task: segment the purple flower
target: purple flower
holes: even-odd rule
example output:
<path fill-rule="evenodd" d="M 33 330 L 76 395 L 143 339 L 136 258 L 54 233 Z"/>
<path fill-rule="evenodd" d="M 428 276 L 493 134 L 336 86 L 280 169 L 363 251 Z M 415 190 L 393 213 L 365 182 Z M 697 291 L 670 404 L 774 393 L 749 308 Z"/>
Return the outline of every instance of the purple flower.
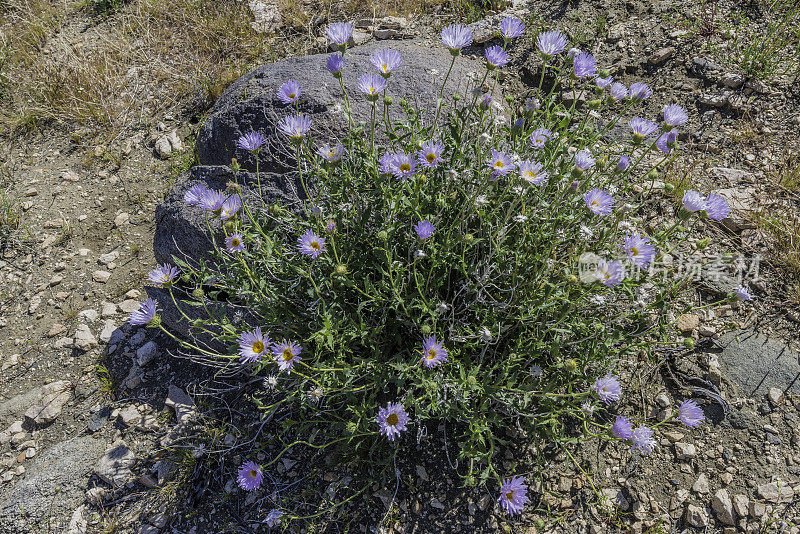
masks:
<path fill-rule="evenodd" d="M 619 284 L 624 280 L 625 274 L 625 268 L 621 261 L 617 260 L 610 261 L 600 260 L 598 263 L 595 273 L 595 277 L 604 285 L 608 287 L 613 287 Z"/>
<path fill-rule="evenodd" d="M 281 85 L 278 90 L 277 93 L 278 98 L 285 104 L 289 104 L 296 103 L 299 99 L 302 93 L 302 90 L 298 82 L 294 80 L 288 80 Z"/>
<path fill-rule="evenodd" d="M 351 24 L 344 22 L 340 23 L 335 23 L 328 26 L 326 33 L 329 40 L 340 47 L 346 46 L 353 32 L 353 28 Z"/>
<path fill-rule="evenodd" d="M 328 144 L 325 144 L 317 150 L 317 154 L 319 155 L 329 163 L 334 163 L 339 162 L 342 158 L 345 152 L 345 148 L 341 143 L 337 143 L 334 147 Z"/>
<path fill-rule="evenodd" d="M 553 134 L 549 129 L 542 127 L 532 130 L 530 137 L 530 143 L 533 149 L 538 150 L 542 149 Z"/>
<path fill-rule="evenodd" d="M 298 248 L 301 253 L 309 256 L 315 260 L 324 250 L 326 239 L 316 235 L 313 231 L 309 229 L 303 235 L 298 238 Z"/>
<path fill-rule="evenodd" d="M 491 70 L 495 68 L 505 66 L 509 61 L 509 57 L 502 47 L 494 45 L 485 50 L 485 56 L 487 63 L 487 67 Z"/>
<path fill-rule="evenodd" d="M 704 210 L 707 208 L 706 202 L 702 195 L 696 191 L 692 190 L 685 190 L 682 200 L 683 205 L 686 210 L 693 213 Z"/>
<path fill-rule="evenodd" d="M 644 454 L 648 454 L 653 451 L 657 444 L 654 438 L 654 431 L 650 428 L 641 424 L 640 426 L 634 429 L 631 434 L 631 438 L 633 445 L 632 449 L 636 449 Z"/>
<path fill-rule="evenodd" d="M 379 431 L 391 441 L 393 441 L 399 436 L 401 432 L 406 430 L 406 426 L 410 420 L 410 418 L 400 402 L 396 403 L 388 403 L 386 408 L 381 408 L 376 418 L 376 422 L 379 426 Z"/>
<path fill-rule="evenodd" d="M 686 425 L 687 427 L 694 428 L 700 425 L 705 419 L 704 413 L 695 401 L 691 400 L 687 400 L 682 402 L 678 408 L 678 418 L 682 424 Z"/>
<path fill-rule="evenodd" d="M 627 155 L 622 155 L 619 159 L 617 165 L 617 169 L 619 172 L 623 172 L 629 168 L 630 164 L 630 157 Z"/>
<path fill-rule="evenodd" d="M 709 218 L 716 221 L 719 221 L 726 218 L 730 215 L 730 209 L 726 200 L 722 196 L 711 193 L 706 197 L 706 212 Z"/>
<path fill-rule="evenodd" d="M 284 514 L 281 510 L 277 509 L 273 509 L 266 515 L 265 520 L 266 525 L 271 528 L 275 527 L 280 521 Z"/>
<path fill-rule="evenodd" d="M 649 238 L 638 233 L 633 234 L 625 237 L 623 248 L 633 264 L 642 269 L 646 269 L 655 257 L 655 247 L 649 242 Z"/>
<path fill-rule="evenodd" d="M 443 342 L 437 341 L 436 336 L 430 336 L 424 339 L 422 351 L 422 355 L 421 362 L 429 369 L 433 368 L 447 361 L 448 357 L 448 351 L 443 346 Z"/>
<path fill-rule="evenodd" d="M 657 131 L 658 127 L 655 122 L 639 117 L 634 117 L 629 122 L 629 126 L 632 131 L 635 140 L 639 141 L 651 135 Z"/>
<path fill-rule="evenodd" d="M 518 167 L 519 169 L 519 174 L 521 178 L 529 183 L 536 185 L 540 185 L 544 184 L 549 174 L 543 170 L 543 165 L 539 163 L 525 160 L 520 162 Z"/>
<path fill-rule="evenodd" d="M 240 358 L 242 362 L 252 362 L 259 361 L 262 357 L 264 352 L 271 344 L 268 334 L 262 334 L 260 327 L 256 327 L 252 332 L 243 332 L 238 339 Z"/>
<path fill-rule="evenodd" d="M 611 428 L 612 432 L 616 437 L 624 440 L 627 439 L 631 439 L 632 435 L 633 425 L 629 419 L 623 416 L 618 416 L 615 421 Z"/>
<path fill-rule="evenodd" d="M 737 299 L 743 301 L 747 301 L 752 299 L 752 297 L 748 290 L 744 286 L 740 285 L 733 290 Z"/>
<path fill-rule="evenodd" d="M 294 141 L 299 141 L 307 134 L 310 129 L 311 123 L 311 119 L 308 115 L 300 114 L 285 117 L 278 123 L 278 127 L 282 133 Z"/>
<path fill-rule="evenodd" d="M 681 106 L 677 104 L 671 104 L 664 107 L 663 116 L 666 126 L 671 127 L 682 126 L 688 122 L 688 115 L 685 109 Z"/>
<path fill-rule="evenodd" d="M 379 95 L 379 93 L 386 89 L 388 82 L 383 76 L 375 73 L 367 73 L 358 78 L 358 87 L 360 91 L 366 95 L 367 99 L 373 101 L 377 99 Z"/>
<path fill-rule="evenodd" d="M 601 400 L 607 405 L 617 401 L 620 397 L 622 392 L 622 387 L 617 377 L 608 373 L 606 376 L 597 379 L 592 387 L 592 388 Z"/>
<path fill-rule="evenodd" d="M 667 154 L 671 153 L 672 149 L 676 143 L 678 132 L 674 129 L 660 135 L 656 141 L 656 145 L 659 150 L 664 153 Z"/>
<path fill-rule="evenodd" d="M 294 365 L 302 359 L 299 355 L 302 351 L 302 347 L 294 342 L 284 339 L 279 343 L 275 343 L 272 345 L 273 355 L 281 371 L 286 371 L 291 370 Z"/>
<path fill-rule="evenodd" d="M 255 463 L 251 461 L 248 461 L 239 468 L 237 480 L 238 486 L 245 491 L 252 491 L 259 488 L 261 486 L 263 479 L 263 474 L 260 467 Z"/>
<path fill-rule="evenodd" d="M 326 222 L 326 233 L 327 231 L 330 235 L 331 234 L 335 233 L 336 229 L 336 222 L 332 219 L 328 219 Z"/>
<path fill-rule="evenodd" d="M 575 167 L 579 172 L 583 172 L 591 168 L 595 165 L 595 160 L 589 150 L 584 149 L 577 152 L 574 157 L 574 161 Z"/>
<path fill-rule="evenodd" d="M 344 59 L 341 54 L 335 53 L 328 57 L 326 64 L 326 69 L 335 77 L 339 78 L 344 67 Z"/>
<path fill-rule="evenodd" d="M 491 106 L 493 100 L 492 95 L 487 93 L 488 94 L 484 94 L 480 105 L 481 109 L 488 110 Z"/>
<path fill-rule="evenodd" d="M 382 155 L 379 159 L 379 168 L 381 174 L 394 174 L 394 162 L 395 154 L 388 152 Z"/>
<path fill-rule="evenodd" d="M 156 314 L 157 310 L 157 304 L 155 300 L 151 298 L 148 298 L 140 304 L 140 308 L 130 314 L 128 321 L 132 326 L 144 325 L 152 321 Z"/>
<path fill-rule="evenodd" d="M 504 17 L 501 21 L 500 25 L 501 35 L 505 41 L 521 36 L 525 29 L 525 24 L 519 19 L 515 17 Z"/>
<path fill-rule="evenodd" d="M 597 87 L 601 89 L 605 89 L 607 88 L 612 84 L 613 80 L 613 76 L 609 76 L 605 78 L 598 77 L 595 79 L 595 83 Z"/>
<path fill-rule="evenodd" d="M 595 214 L 603 217 L 608 215 L 612 212 L 614 205 L 614 199 L 607 191 L 595 187 L 584 195 L 584 200 L 588 208 Z"/>
<path fill-rule="evenodd" d="M 596 61 L 594 57 L 590 54 L 585 52 L 581 52 L 574 57 L 573 64 L 574 75 L 578 78 L 585 78 L 594 76 L 597 74 Z"/>
<path fill-rule="evenodd" d="M 174 266 L 165 263 L 162 265 L 156 265 L 158 266 L 149 272 L 147 280 L 153 283 L 165 285 L 173 282 L 180 272 L 178 268 Z"/>
<path fill-rule="evenodd" d="M 432 141 L 423 143 L 417 158 L 422 166 L 428 168 L 435 168 L 438 164 L 444 147 L 441 143 Z"/>
<path fill-rule="evenodd" d="M 431 237 L 435 230 L 435 226 L 427 220 L 422 220 L 416 224 L 413 228 L 417 234 L 419 238 L 425 240 Z"/>
<path fill-rule="evenodd" d="M 489 167 L 493 169 L 495 176 L 504 176 L 515 169 L 515 165 L 510 157 L 505 153 L 492 149 L 492 156 L 491 160 L 488 164 Z"/>
<path fill-rule="evenodd" d="M 640 82 L 636 82 L 631 84 L 629 92 L 630 98 L 637 101 L 641 101 L 647 99 L 652 95 L 652 91 L 647 84 Z"/>
<path fill-rule="evenodd" d="M 416 160 L 411 156 L 401 151 L 394 154 L 391 163 L 392 168 L 391 173 L 400 179 L 405 180 L 413 176 L 416 169 Z"/>
<path fill-rule="evenodd" d="M 234 233 L 225 240 L 226 246 L 227 251 L 231 253 L 241 252 L 245 250 L 245 247 L 243 241 L 243 236 L 241 232 Z"/>
<path fill-rule="evenodd" d="M 551 31 L 540 33 L 537 38 L 536 43 L 537 48 L 542 55 L 548 57 L 561 53 L 566 49 L 567 43 L 566 37 L 558 30 Z"/>
<path fill-rule="evenodd" d="M 267 142 L 267 138 L 259 132 L 252 131 L 241 136 L 237 141 L 237 147 L 244 150 L 253 152 L 259 150 Z"/>
<path fill-rule="evenodd" d="M 504 510 L 512 516 L 522 511 L 525 505 L 529 500 L 526 494 L 527 488 L 524 477 L 520 476 L 515 476 L 510 479 L 504 479 L 500 489 L 500 494 L 498 501 Z"/>
<path fill-rule="evenodd" d="M 538 99 L 533 97 L 526 98 L 524 105 L 526 113 L 531 113 L 540 109 L 541 102 Z"/>
<path fill-rule="evenodd" d="M 221 208 L 220 217 L 223 220 L 227 220 L 235 216 L 242 206 L 242 201 L 238 194 L 233 194 L 225 200 Z"/>
<path fill-rule="evenodd" d="M 466 26 L 459 24 L 454 24 L 444 27 L 441 33 L 441 39 L 443 43 L 450 51 L 454 56 L 459 54 L 461 49 L 468 46 L 473 43 L 473 38 L 471 30 Z"/>
<path fill-rule="evenodd" d="M 216 190 L 206 189 L 202 194 L 197 204 L 203 210 L 211 212 L 215 212 L 221 209 L 223 204 L 226 199 L 225 195 L 220 191 Z"/>
<path fill-rule="evenodd" d="M 391 72 L 401 66 L 402 62 L 401 54 L 396 50 L 389 48 L 374 51 L 370 57 L 370 61 L 381 75 L 388 78 L 391 74 Z"/>
<path fill-rule="evenodd" d="M 618 82 L 613 82 L 610 87 L 610 94 L 613 100 L 622 100 L 628 97 L 628 91 L 627 87 L 623 84 Z"/>
<path fill-rule="evenodd" d="M 184 196 L 184 202 L 190 206 L 199 204 L 199 202 L 202 197 L 208 189 L 206 185 L 201 183 L 199 183 L 190 187 L 186 192 Z"/>

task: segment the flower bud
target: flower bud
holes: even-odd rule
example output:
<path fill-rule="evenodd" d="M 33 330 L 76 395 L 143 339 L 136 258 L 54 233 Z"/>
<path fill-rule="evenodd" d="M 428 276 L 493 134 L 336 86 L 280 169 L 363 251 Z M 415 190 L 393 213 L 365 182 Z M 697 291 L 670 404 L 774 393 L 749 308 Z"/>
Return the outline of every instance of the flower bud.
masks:
<path fill-rule="evenodd" d="M 232 158 L 230 167 L 234 172 L 238 172 L 240 169 L 241 168 L 236 158 Z"/>
<path fill-rule="evenodd" d="M 587 102 L 588 107 L 592 110 L 596 110 L 600 108 L 602 104 L 602 100 L 600 99 L 594 99 Z"/>
<path fill-rule="evenodd" d="M 576 371 L 578 367 L 578 362 L 574 359 L 569 359 L 564 362 L 564 367 L 567 372 L 572 373 Z"/>
<path fill-rule="evenodd" d="M 338 264 L 335 269 L 335 273 L 340 276 L 344 276 L 348 273 L 348 269 L 346 265 L 342 264 Z"/>
<path fill-rule="evenodd" d="M 707 237 L 696 242 L 696 248 L 701 250 L 707 248 L 710 243 L 711 239 Z"/>
<path fill-rule="evenodd" d="M 658 170 L 654 168 L 649 171 L 647 177 L 652 180 L 656 180 L 659 176 Z"/>
<path fill-rule="evenodd" d="M 688 349 L 694 349 L 695 345 L 695 342 L 693 338 L 687 337 L 688 338 L 684 338 L 683 343 L 684 347 Z"/>
<path fill-rule="evenodd" d="M 200 288 L 195 288 L 192 293 L 193 297 L 201 301 L 204 297 L 204 291 Z"/>
<path fill-rule="evenodd" d="M 390 95 L 386 95 L 383 99 L 383 103 L 387 106 L 391 106 L 393 103 L 393 99 Z"/>
<path fill-rule="evenodd" d="M 606 69 L 601 69 L 599 73 L 599 77 L 604 78 L 608 78 L 611 74 L 609 69 L 605 68 Z"/>
<path fill-rule="evenodd" d="M 470 243 L 474 240 L 474 236 L 472 233 L 468 233 L 464 235 L 464 241 L 468 243 Z"/>
<path fill-rule="evenodd" d="M 424 324 L 421 329 L 422 334 L 426 336 L 431 334 L 431 329 L 430 325 L 426 324 Z"/>
<path fill-rule="evenodd" d="M 671 183 L 667 183 L 665 184 L 664 185 L 664 190 L 669 193 L 669 192 L 673 192 L 675 190 L 675 186 Z"/>
<path fill-rule="evenodd" d="M 382 241 L 386 241 L 388 238 L 388 233 L 384 230 L 382 230 L 378 232 L 377 237 Z"/>
<path fill-rule="evenodd" d="M 455 92 L 452 96 L 453 101 L 458 102 L 461 98 L 460 94 L 456 93 Z"/>

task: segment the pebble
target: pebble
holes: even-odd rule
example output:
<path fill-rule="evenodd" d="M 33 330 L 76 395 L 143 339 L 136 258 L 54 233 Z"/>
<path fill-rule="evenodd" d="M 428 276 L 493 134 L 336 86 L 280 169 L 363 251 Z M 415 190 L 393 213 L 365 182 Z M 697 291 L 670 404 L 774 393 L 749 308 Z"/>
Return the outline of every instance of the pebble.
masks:
<path fill-rule="evenodd" d="M 694 444 L 680 442 L 674 444 L 676 455 L 679 460 L 688 460 L 692 459 L 696 457 L 696 448 Z"/>
<path fill-rule="evenodd" d="M 101 480 L 114 487 L 119 487 L 125 484 L 132 476 L 131 468 L 136 460 L 134 453 L 128 447 L 124 441 L 118 440 L 112 445 L 98 461 L 94 471 Z"/>
<path fill-rule="evenodd" d="M 144 367 L 154 359 L 158 354 L 158 348 L 157 344 L 153 341 L 149 341 L 137 350 L 136 354 L 138 364 L 140 367 Z"/>
<path fill-rule="evenodd" d="M 92 277 L 95 282 L 102 283 L 107 283 L 111 276 L 111 272 L 101 270 L 97 270 L 92 273 Z"/>
<path fill-rule="evenodd" d="M 661 63 L 667 60 L 673 56 L 676 51 L 676 47 L 668 46 L 660 49 L 654 53 L 649 57 L 648 62 L 652 65 L 656 65 Z"/>
<path fill-rule="evenodd" d="M 97 347 L 98 343 L 97 339 L 86 324 L 79 324 L 76 329 L 74 343 L 75 348 L 85 351 L 91 350 L 93 348 Z"/>
<path fill-rule="evenodd" d="M 761 497 L 769 502 L 775 503 L 784 502 L 789 502 L 792 500 L 794 493 L 792 488 L 785 483 L 780 483 L 773 482 L 757 486 L 757 492 Z"/>
<path fill-rule="evenodd" d="M 705 494 L 709 493 L 709 482 L 707 477 L 705 473 L 701 473 L 695 482 L 692 487 L 692 491 L 699 494 Z"/>
<path fill-rule="evenodd" d="M 717 519 L 722 523 L 726 525 L 735 525 L 735 516 L 733 506 L 727 490 L 721 489 L 714 494 L 712 501 L 712 509 Z"/>
<path fill-rule="evenodd" d="M 783 404 L 785 397 L 783 390 L 779 389 L 780 388 L 771 387 L 768 392 L 768 399 L 770 403 L 773 407 L 777 407 Z"/>
<path fill-rule="evenodd" d="M 691 526 L 701 528 L 708 525 L 708 516 L 704 508 L 690 503 L 686 508 L 685 517 L 685 521 Z"/>
<path fill-rule="evenodd" d="M 118 215 L 114 218 L 114 223 L 116 227 L 120 227 L 130 220 L 130 216 L 128 213 L 123 212 Z"/>

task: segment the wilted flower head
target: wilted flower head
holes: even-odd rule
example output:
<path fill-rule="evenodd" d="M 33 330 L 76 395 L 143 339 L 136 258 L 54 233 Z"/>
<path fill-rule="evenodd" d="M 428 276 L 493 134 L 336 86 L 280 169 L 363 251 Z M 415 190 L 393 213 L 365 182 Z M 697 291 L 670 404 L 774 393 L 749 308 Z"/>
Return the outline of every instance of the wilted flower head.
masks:
<path fill-rule="evenodd" d="M 375 73 L 367 73 L 358 78 L 358 87 L 360 91 L 366 95 L 369 100 L 376 100 L 379 95 L 379 93 L 386 89 L 388 82 L 383 76 Z"/>
<path fill-rule="evenodd" d="M 330 163 L 334 163 L 339 162 L 342 158 L 345 152 L 345 147 L 340 143 L 335 144 L 337 145 L 332 146 L 326 143 L 317 150 L 317 154 Z"/>
<path fill-rule="evenodd" d="M 655 122 L 639 117 L 634 117 L 629 122 L 629 126 L 633 134 L 635 140 L 640 140 L 651 135 L 657 131 L 658 127 Z"/>
<path fill-rule="evenodd" d="M 252 461 L 245 462 L 239 469 L 237 480 L 238 486 L 245 491 L 252 491 L 259 488 L 261 486 L 263 479 L 263 474 L 260 467 Z"/>
<path fill-rule="evenodd" d="M 180 272 L 178 268 L 174 266 L 164 263 L 166 264 L 159 265 L 148 273 L 147 280 L 153 283 L 165 285 L 173 282 L 177 277 Z"/>
<path fill-rule="evenodd" d="M 291 370 L 294 365 L 302 359 L 299 355 L 302 351 L 302 347 L 295 342 L 284 339 L 279 343 L 272 344 L 273 356 L 277 363 L 280 370 L 283 371 Z"/>
<path fill-rule="evenodd" d="M 613 76 L 609 76 L 605 78 L 599 77 L 595 78 L 595 83 L 597 87 L 601 89 L 605 89 L 607 88 L 612 84 L 613 80 Z"/>
<path fill-rule="evenodd" d="M 278 127 L 283 134 L 295 141 L 299 141 L 307 134 L 310 129 L 311 123 L 311 119 L 308 115 L 300 114 L 285 117 L 278 123 Z"/>
<path fill-rule="evenodd" d="M 374 51 L 370 57 L 370 61 L 372 64 L 382 76 L 388 77 L 391 73 L 394 70 L 401 66 L 402 62 L 401 54 L 396 50 L 389 48 Z"/>
<path fill-rule="evenodd" d="M 584 200 L 590 211 L 599 216 L 607 216 L 613 211 L 614 203 L 614 198 L 606 191 L 595 187 L 584 195 Z"/>
<path fill-rule="evenodd" d="M 326 64 L 326 68 L 330 73 L 336 77 L 342 76 L 340 75 L 344 67 L 344 59 L 342 55 L 337 53 L 335 53 L 328 57 Z"/>
<path fill-rule="evenodd" d="M 624 84 L 617 82 L 613 82 L 610 87 L 610 93 L 611 97 L 615 100 L 622 100 L 628 97 L 628 88 Z"/>
<path fill-rule="evenodd" d="M 509 56 L 501 46 L 492 46 L 485 50 L 485 57 L 489 68 L 491 69 L 505 66 L 509 61 Z"/>
<path fill-rule="evenodd" d="M 317 405 L 324 396 L 324 391 L 321 386 L 317 385 L 309 390 L 308 395 L 309 400 Z"/>
<path fill-rule="evenodd" d="M 644 83 L 640 82 L 636 82 L 630 85 L 629 95 L 631 99 L 635 100 L 640 101 L 644 100 L 648 98 L 652 95 L 652 91 L 648 85 Z"/>
<path fill-rule="evenodd" d="M 148 298 L 140 304 L 140 308 L 130 314 L 128 321 L 131 325 L 135 326 L 148 324 L 155 317 L 157 310 L 157 304 L 155 300 L 151 298 Z"/>
<path fill-rule="evenodd" d="M 315 260 L 324 250 L 326 239 L 316 235 L 310 228 L 303 235 L 298 238 L 298 248 L 301 253 L 309 256 Z"/>
<path fill-rule="evenodd" d="M 621 261 L 617 260 L 608 261 L 604 260 L 599 260 L 595 273 L 595 277 L 604 285 L 608 287 L 613 287 L 619 284 L 624 280 L 625 274 L 625 268 Z"/>
<path fill-rule="evenodd" d="M 279 524 L 282 517 L 284 513 L 278 509 L 274 509 L 269 512 L 265 518 L 265 522 L 268 527 L 272 528 Z"/>
<path fill-rule="evenodd" d="M 237 194 L 233 194 L 226 199 L 221 206 L 220 217 L 223 220 L 227 220 L 235 216 L 238 212 L 242 206 L 242 202 L 240 196 Z"/>
<path fill-rule="evenodd" d="M 226 250 L 231 253 L 240 252 L 244 251 L 245 247 L 243 241 L 243 235 L 240 231 L 232 234 L 225 240 L 226 246 Z"/>
<path fill-rule="evenodd" d="M 266 390 L 270 391 L 274 390 L 277 386 L 278 380 L 277 376 L 271 375 L 264 378 L 262 385 Z"/>
<path fill-rule="evenodd" d="M 240 359 L 243 362 L 252 362 L 259 361 L 271 344 L 268 334 L 263 334 L 260 327 L 256 327 L 252 332 L 243 332 L 238 339 Z"/>
<path fill-rule="evenodd" d="M 423 343 L 421 362 L 429 369 L 437 366 L 448 360 L 448 351 L 443 346 L 443 342 L 437 341 L 436 336 L 428 336 Z"/>
<path fill-rule="evenodd" d="M 302 93 L 302 90 L 299 84 L 296 80 L 288 80 L 281 85 L 278 90 L 277 93 L 278 98 L 285 104 L 289 104 L 296 103 L 299 99 Z"/>
<path fill-rule="evenodd" d="M 328 39 L 336 45 L 343 46 L 347 44 L 353 32 L 353 28 L 351 24 L 344 22 L 331 24 L 327 29 L 326 32 Z"/>
<path fill-rule="evenodd" d="M 530 113 L 539 109 L 541 104 L 539 100 L 533 97 L 530 97 L 525 99 L 525 111 Z"/>
<path fill-rule="evenodd" d="M 519 19 L 515 17 L 504 17 L 500 22 L 501 35 L 505 41 L 521 36 L 525 28 L 525 24 Z"/>
<path fill-rule="evenodd" d="M 575 167 L 578 171 L 583 172 L 591 168 L 595 165 L 595 160 L 590 151 L 586 149 L 584 149 L 577 152 L 574 157 L 574 161 Z"/>
<path fill-rule="evenodd" d="M 536 379 L 541 378 L 542 374 L 543 376 L 543 371 L 541 366 L 537 364 L 535 364 L 530 367 L 529 371 L 532 377 L 532 378 Z"/>
<path fill-rule="evenodd" d="M 631 438 L 633 445 L 632 449 L 636 449 L 644 454 L 648 454 L 653 451 L 657 444 L 654 435 L 654 431 L 650 428 L 644 425 L 640 425 L 631 432 Z"/>
<path fill-rule="evenodd" d="M 596 61 L 592 55 L 586 52 L 581 52 L 574 57 L 573 62 L 573 70 L 576 78 L 585 78 L 594 76 L 597 74 Z"/>
<path fill-rule="evenodd" d="M 713 193 L 709 193 L 706 199 L 706 212 L 709 218 L 713 220 L 719 221 L 726 218 L 730 215 L 730 209 L 728 203 L 722 196 Z"/>
<path fill-rule="evenodd" d="M 548 174 L 547 172 L 543 170 L 543 165 L 537 162 L 529 161 L 525 160 L 520 162 L 518 167 L 519 169 L 519 174 L 521 178 L 529 183 L 536 185 L 542 185 L 547 180 Z"/>
<path fill-rule="evenodd" d="M 471 30 L 468 27 L 461 24 L 453 24 L 445 27 L 441 33 L 441 39 L 443 43 L 450 51 L 454 55 L 458 55 L 461 49 L 472 44 L 473 38 Z"/>
<path fill-rule="evenodd" d="M 259 132 L 251 131 L 241 136 L 237 141 L 237 147 L 243 150 L 252 151 L 258 150 L 267 142 L 267 138 Z"/>
<path fill-rule="evenodd" d="M 416 224 L 413 228 L 419 238 L 424 240 L 430 238 L 433 234 L 435 230 L 435 226 L 427 220 L 422 220 Z"/>
<path fill-rule="evenodd" d="M 530 137 L 530 144 L 535 150 L 539 150 L 543 148 L 547 142 L 552 136 L 552 132 L 548 129 L 543 127 L 541 127 L 532 131 Z"/>
<path fill-rule="evenodd" d="M 381 408 L 376 419 L 380 433 L 387 437 L 390 441 L 394 441 L 406 427 L 410 419 L 407 413 L 404 409 L 401 403 L 388 403 L 386 408 Z"/>
<path fill-rule="evenodd" d="M 747 288 L 741 285 L 734 289 L 734 292 L 737 299 L 743 301 L 747 301 L 753 299 Z"/>
<path fill-rule="evenodd" d="M 502 152 L 492 149 L 492 157 L 488 165 L 494 172 L 495 177 L 499 175 L 504 176 L 515 169 L 515 165 L 510 156 Z"/>
<path fill-rule="evenodd" d="M 422 144 L 418 157 L 420 164 L 427 168 L 433 168 L 437 166 L 440 160 L 442 152 L 444 147 L 441 143 L 430 140 Z"/>
<path fill-rule="evenodd" d="M 594 404 L 587 400 L 582 403 L 580 408 L 583 413 L 588 417 L 592 416 L 596 408 Z"/>
<path fill-rule="evenodd" d="M 686 210 L 692 213 L 705 210 L 707 206 L 706 202 L 702 195 L 698 192 L 693 190 L 685 190 L 682 200 L 683 205 Z"/>
<path fill-rule="evenodd" d="M 608 373 L 606 376 L 597 379 L 592 387 L 595 392 L 602 401 L 607 404 L 618 401 L 622 392 L 622 387 L 617 377 Z"/>
<path fill-rule="evenodd" d="M 498 501 L 504 510 L 512 516 L 522 511 L 525 505 L 529 500 L 526 494 L 527 488 L 524 477 L 520 476 L 515 476 L 510 479 L 504 479 L 500 489 L 500 494 Z"/>
<path fill-rule="evenodd" d="M 670 154 L 677 140 L 678 132 L 674 129 L 670 131 L 665 132 L 660 135 L 656 141 L 656 146 L 661 152 L 666 154 Z"/>
<path fill-rule="evenodd" d="M 537 48 L 542 55 L 549 57 L 562 52 L 566 49 L 567 43 L 566 37 L 558 30 L 544 32 L 539 34 L 536 41 Z"/>
<path fill-rule="evenodd" d="M 704 413 L 694 400 L 687 400 L 682 402 L 678 408 L 678 418 L 682 424 L 686 425 L 687 427 L 694 428 L 700 425 L 705 419 Z"/>
<path fill-rule="evenodd" d="M 655 247 L 649 242 L 649 238 L 638 233 L 632 235 L 626 236 L 623 247 L 632 263 L 641 269 L 645 269 L 651 263 L 655 256 Z"/>
<path fill-rule="evenodd" d="M 670 104 L 665 107 L 663 113 L 664 123 L 669 127 L 675 127 L 685 125 L 688 121 L 688 115 L 685 109 L 681 106 L 677 104 Z"/>
<path fill-rule="evenodd" d="M 633 425 L 629 419 L 623 416 L 618 416 L 615 421 L 611 428 L 612 432 L 616 437 L 624 440 L 631 439 L 633 429 Z"/>
<path fill-rule="evenodd" d="M 627 155 L 622 155 L 619 159 L 617 165 L 617 170 L 621 172 L 623 172 L 629 168 L 630 164 L 630 157 Z"/>
<path fill-rule="evenodd" d="M 205 211 L 214 212 L 220 210 L 226 198 L 223 192 L 217 190 L 207 189 L 202 193 L 197 205 Z"/>

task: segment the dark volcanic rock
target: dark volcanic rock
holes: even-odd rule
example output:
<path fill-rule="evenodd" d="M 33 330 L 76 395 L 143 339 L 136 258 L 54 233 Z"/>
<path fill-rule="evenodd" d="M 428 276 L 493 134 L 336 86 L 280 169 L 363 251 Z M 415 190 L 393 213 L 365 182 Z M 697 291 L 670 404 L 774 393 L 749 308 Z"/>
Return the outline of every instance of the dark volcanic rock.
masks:
<path fill-rule="evenodd" d="M 788 393 L 800 394 L 800 363 L 797 355 L 782 342 L 751 331 L 740 331 L 726 334 L 719 340 L 724 348 L 719 358 L 724 377 L 736 384 L 744 393 L 759 400 L 773 387 L 780 389 Z"/>
<path fill-rule="evenodd" d="M 285 80 L 293 79 L 299 82 L 304 91 L 300 111 L 312 117 L 311 136 L 319 143 L 343 137 L 348 124 L 339 82 L 325 68 L 327 53 L 283 60 L 263 66 L 240 78 L 227 89 L 216 103 L 209 117 L 198 133 L 196 152 L 200 163 L 206 165 L 229 165 L 234 156 L 246 170 L 255 171 L 255 157 L 235 147 L 236 140 L 246 132 L 257 131 L 269 137 L 269 146 L 259 150 L 260 170 L 279 172 L 294 168 L 296 164 L 293 149 L 276 127 L 281 118 L 295 113 L 294 106 L 284 104 L 277 98 L 276 91 Z M 450 66 L 452 56 L 442 47 L 431 47 L 420 42 L 391 42 L 391 46 L 402 54 L 403 64 L 391 77 L 387 93 L 395 99 L 392 110 L 396 118 L 402 111 L 398 102 L 404 96 L 413 107 L 433 118 L 441 84 Z M 369 61 L 370 53 L 387 45 L 371 44 L 349 50 L 345 58 L 344 80 L 356 122 L 369 120 L 372 106 L 357 89 L 357 80 L 363 73 L 376 71 Z M 473 82 L 470 73 L 472 66 L 468 58 L 458 57 L 444 92 L 445 97 L 457 92 L 464 94 Z"/>

